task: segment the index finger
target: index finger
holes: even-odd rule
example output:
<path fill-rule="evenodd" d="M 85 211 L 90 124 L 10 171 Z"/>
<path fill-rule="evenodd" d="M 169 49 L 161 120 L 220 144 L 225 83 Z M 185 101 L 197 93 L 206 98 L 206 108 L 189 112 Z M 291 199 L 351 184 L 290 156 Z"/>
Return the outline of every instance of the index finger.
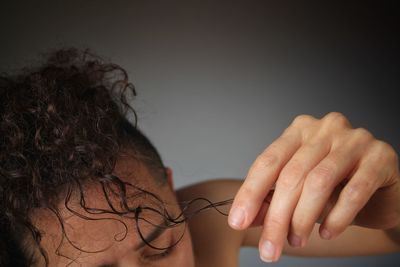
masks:
<path fill-rule="evenodd" d="M 243 184 L 236 195 L 229 214 L 228 221 L 231 227 L 238 230 L 246 228 L 250 226 L 257 215 L 262 205 L 265 198 L 277 179 L 282 168 L 299 148 L 302 140 L 301 135 L 298 131 L 288 129 L 277 139 L 260 154 L 252 165 Z"/>

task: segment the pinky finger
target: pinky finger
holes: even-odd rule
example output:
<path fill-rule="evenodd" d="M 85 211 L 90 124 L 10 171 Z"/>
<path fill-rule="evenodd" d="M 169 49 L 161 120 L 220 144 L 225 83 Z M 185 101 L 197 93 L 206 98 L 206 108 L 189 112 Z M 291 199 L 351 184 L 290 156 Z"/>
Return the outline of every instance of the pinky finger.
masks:
<path fill-rule="evenodd" d="M 322 238 L 326 239 L 330 239 L 335 237 L 342 233 L 348 226 L 352 224 L 358 214 L 379 187 L 378 179 L 379 175 L 376 170 L 367 166 L 360 166 L 360 167 L 346 185 L 341 192 L 337 202 L 322 223 L 319 231 Z"/>

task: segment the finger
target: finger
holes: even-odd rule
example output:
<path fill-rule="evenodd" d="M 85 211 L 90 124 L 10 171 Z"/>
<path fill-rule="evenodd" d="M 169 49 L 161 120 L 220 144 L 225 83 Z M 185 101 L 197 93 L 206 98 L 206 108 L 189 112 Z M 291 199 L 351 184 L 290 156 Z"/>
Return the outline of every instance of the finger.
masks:
<path fill-rule="evenodd" d="M 353 221 L 357 214 L 367 202 L 377 188 L 376 182 L 375 184 L 369 176 L 372 173 L 367 173 L 363 171 L 358 171 L 355 175 L 349 182 L 340 194 L 338 201 L 332 210 L 325 219 L 319 230 L 321 237 L 325 239 L 330 239 L 337 236 L 345 230 Z M 373 174 L 373 170 L 371 170 Z"/>
<path fill-rule="evenodd" d="M 350 146 L 345 145 L 331 152 L 309 172 L 305 180 L 302 193 L 296 207 L 292 217 L 290 229 L 288 237 L 289 243 L 293 246 L 303 247 L 307 242 L 309 236 L 314 226 L 327 204 L 336 186 L 346 177 L 347 177 L 358 161 L 361 152 L 353 147 L 356 145 Z"/>
<path fill-rule="evenodd" d="M 264 220 L 269 207 L 274 193 L 274 190 L 270 190 L 267 196 L 264 200 L 258 212 L 258 213 L 251 224 L 250 227 L 255 227 L 263 225 Z"/>
<path fill-rule="evenodd" d="M 324 220 L 331 211 L 336 203 L 339 197 L 342 187 L 340 186 L 336 186 L 334 190 L 328 200 L 319 217 L 317 220 L 318 225 L 319 224 L 322 224 Z"/>
<path fill-rule="evenodd" d="M 317 120 L 313 116 L 301 115 L 296 117 L 291 124 L 278 139 L 271 144 L 256 160 L 251 167 L 243 184 L 235 197 L 229 216 L 228 221 L 231 227 L 237 229 L 244 229 L 250 225 L 258 213 L 264 199 L 267 193 L 274 185 L 279 173 L 282 168 L 297 150 L 300 147 L 302 139 L 302 130 Z"/>
<path fill-rule="evenodd" d="M 287 130 L 260 155 L 258 157 L 251 167 L 244 182 L 236 195 L 229 214 L 228 221 L 231 227 L 235 229 L 245 229 L 252 223 L 259 211 L 264 199 L 274 184 L 279 173 L 283 166 L 292 156 L 301 144 L 301 137 L 298 131 Z"/>
<path fill-rule="evenodd" d="M 392 166 L 386 163 L 391 160 L 389 155 L 385 153 L 380 153 L 382 149 L 382 142 L 376 141 L 367 154 L 360 162 L 357 170 L 343 189 L 335 206 L 325 219 L 320 227 L 320 236 L 326 239 L 334 238 L 344 231 L 348 226 L 355 222 L 357 217 L 364 215 L 359 211 L 365 208 L 366 214 L 372 214 L 373 211 L 379 217 L 380 210 L 376 209 L 377 205 L 370 199 L 375 194 L 379 194 L 378 188 L 382 189 L 391 185 L 389 180 L 392 169 L 384 166 Z M 375 221 L 373 217 L 368 223 L 367 227 L 374 227 Z M 384 203 L 380 208 L 384 207 Z"/>
<path fill-rule="evenodd" d="M 334 131 L 346 129 L 350 129 L 351 128 L 351 124 L 349 120 L 342 113 L 336 112 L 330 112 L 323 117 L 321 121 L 323 125 L 322 124 L 322 128 L 327 130 L 331 132 Z"/>
<path fill-rule="evenodd" d="M 301 246 L 305 245 L 316 222 L 321 219 L 321 215 L 324 211 L 324 218 L 326 215 L 325 211 L 333 209 L 334 203 L 329 203 L 330 198 L 337 185 L 345 180 L 345 178 L 351 176 L 360 159 L 371 140 L 371 135 L 362 129 L 349 130 L 341 131 L 339 137 L 334 138 L 331 151 L 328 156 L 317 165 L 307 176 L 301 197 L 293 215 L 289 237 L 288 239 L 297 242 L 290 242 L 292 245 Z M 330 205 L 327 209 L 326 205 Z"/>
<path fill-rule="evenodd" d="M 288 233 L 288 230 L 291 219 L 302 190 L 304 179 L 308 172 L 326 156 L 330 148 L 319 143 L 302 146 L 294 155 L 282 170 L 277 181 L 274 194 L 264 222 L 264 227 L 260 244 L 260 254 L 263 260 L 270 261 L 276 261 L 280 256 L 283 245 Z"/>

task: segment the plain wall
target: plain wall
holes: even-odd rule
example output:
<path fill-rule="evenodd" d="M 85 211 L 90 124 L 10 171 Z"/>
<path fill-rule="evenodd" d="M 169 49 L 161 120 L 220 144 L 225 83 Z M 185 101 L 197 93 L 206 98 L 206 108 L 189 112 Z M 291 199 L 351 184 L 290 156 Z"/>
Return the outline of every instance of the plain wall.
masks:
<path fill-rule="evenodd" d="M 376 137 L 391 143 L 399 153 L 400 137 L 398 101 L 394 94 L 398 90 L 400 77 L 399 52 L 399 11 L 389 1 L 321 1 L 315 3 L 300 1 L 90 1 L 2 1 L 0 5 L 0 72 L 35 62 L 38 54 L 62 46 L 88 47 L 105 58 L 119 64 L 127 70 L 138 92 L 138 96 L 133 104 L 139 116 L 138 126 L 146 133 L 159 150 L 166 165 L 173 167 L 177 187 L 210 178 L 221 177 L 243 178 L 258 154 L 280 134 L 298 114 L 309 114 L 319 117 L 333 110 L 346 114 L 355 127 L 367 127 Z M 375 257 L 361 257 L 341 259 L 308 259 L 284 256 L 277 266 L 399 266 L 400 254 Z M 263 266 L 256 249 L 244 249 L 241 253 L 241 266 Z"/>

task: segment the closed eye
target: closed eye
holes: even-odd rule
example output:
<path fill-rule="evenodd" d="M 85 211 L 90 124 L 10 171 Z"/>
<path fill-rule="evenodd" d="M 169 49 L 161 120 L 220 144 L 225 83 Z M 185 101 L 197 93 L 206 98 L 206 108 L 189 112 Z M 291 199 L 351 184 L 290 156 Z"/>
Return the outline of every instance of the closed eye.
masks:
<path fill-rule="evenodd" d="M 173 247 L 166 249 L 159 253 L 151 254 L 147 255 L 143 255 L 143 256 L 146 260 L 155 261 L 160 260 L 169 256 L 171 253 L 173 249 Z"/>

